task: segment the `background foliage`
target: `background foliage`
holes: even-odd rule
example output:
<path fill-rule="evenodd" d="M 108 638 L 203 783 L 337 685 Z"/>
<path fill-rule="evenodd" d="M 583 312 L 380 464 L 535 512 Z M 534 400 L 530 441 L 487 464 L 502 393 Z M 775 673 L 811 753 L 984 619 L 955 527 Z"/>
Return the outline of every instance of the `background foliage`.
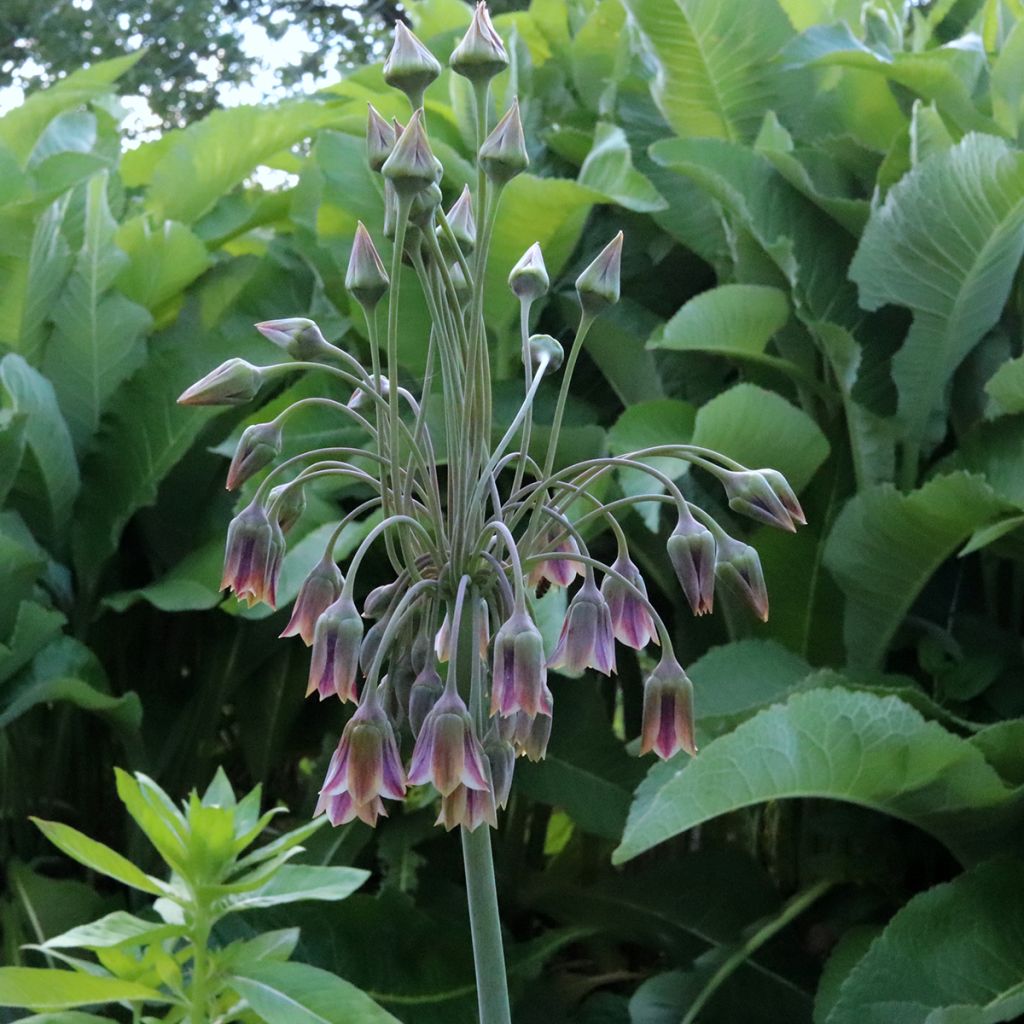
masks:
<path fill-rule="evenodd" d="M 595 1022 L 1001 1022 L 1024 1013 L 1020 899 L 1024 713 L 1021 674 L 1024 374 L 1020 261 L 1024 246 L 1024 11 L 1017 0 L 943 0 L 919 7 L 847 0 L 537 0 L 498 21 L 515 57 L 498 96 L 521 96 L 534 164 L 507 189 L 494 242 L 490 323 L 501 377 L 514 373 L 513 304 L 502 283 L 514 260 L 537 239 L 558 282 L 542 315 L 543 329 L 564 338 L 574 318 L 568 285 L 593 240 L 626 230 L 623 301 L 589 336 L 566 439 L 575 455 L 692 439 L 752 465 L 781 468 L 800 491 L 810 526 L 795 537 L 754 529 L 773 604 L 768 625 L 753 624 L 725 602 L 713 620 L 684 617 L 654 507 L 630 522 L 631 541 L 693 667 L 701 755 L 652 768 L 629 753 L 639 729 L 640 666 L 623 657 L 618 681 L 556 680 L 559 714 L 547 762 L 522 766 L 496 846 L 519 1020 Z M 19 949 L 123 904 L 98 878 L 73 874 L 43 846 L 28 813 L 83 826 L 153 866 L 110 798 L 112 764 L 145 771 L 176 797 L 208 782 L 217 765 L 305 814 L 340 726 L 340 708 L 302 707 L 305 649 L 274 639 L 287 614 L 241 609 L 216 591 L 229 499 L 221 489 L 226 457 L 245 422 L 234 412 L 178 410 L 176 394 L 227 356 L 266 357 L 254 320 L 308 314 L 349 347 L 365 344 L 341 283 L 356 219 L 381 236 L 380 188 L 363 161 L 365 101 L 401 113 L 373 65 L 310 100 L 222 111 L 122 152 L 114 93 L 133 56 L 80 70 L 0 119 L 0 565 L 0 755 L 6 960 L 36 963 Z M 375 879 L 339 907 L 264 909 L 259 928 L 302 927 L 296 958 L 342 975 L 410 1024 L 473 1020 L 472 975 L 456 850 L 425 808 L 409 806 L 373 834 L 358 824 L 310 839 L 307 862 L 366 867 Z M 468 96 L 447 73 L 426 93 L 433 138 L 453 197 L 468 173 Z M 288 597 L 357 490 L 319 491 L 283 576 Z M 410 9 L 417 32 L 443 58 L 469 19 L 458 0 L 424 0 Z M 264 192 L 249 176 L 262 165 L 295 174 L 288 188 Z M 410 376 L 422 368 L 424 330 L 401 339 Z M 696 478 L 679 483 L 740 531 Z M 649 479 L 623 472 L 614 486 L 641 494 Z M 499 381 L 495 409 L 511 416 L 511 392 Z M 425 316 L 407 287 L 408 323 Z M 331 429 L 310 415 L 309 435 Z"/>

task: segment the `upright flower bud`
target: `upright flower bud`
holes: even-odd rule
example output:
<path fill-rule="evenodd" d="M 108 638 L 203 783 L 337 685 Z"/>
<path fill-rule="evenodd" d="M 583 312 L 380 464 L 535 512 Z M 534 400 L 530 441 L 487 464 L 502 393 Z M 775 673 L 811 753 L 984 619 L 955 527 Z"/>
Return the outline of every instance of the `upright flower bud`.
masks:
<path fill-rule="evenodd" d="M 520 300 L 533 301 L 546 294 L 550 285 L 549 277 L 539 242 L 529 247 L 510 272 L 508 282 L 510 289 Z"/>
<path fill-rule="evenodd" d="M 528 582 L 531 587 L 536 587 L 543 581 L 562 587 L 568 587 L 578 575 L 583 575 L 584 571 L 582 563 L 570 559 L 552 558 L 536 564 L 528 575 Z M 557 527 L 546 535 L 546 539 L 541 541 L 543 550 L 561 554 L 579 554 L 579 549 L 573 536 L 561 532 Z M 556 535 L 561 539 L 555 540 Z"/>
<path fill-rule="evenodd" d="M 528 339 L 527 348 L 530 358 L 531 364 L 536 367 L 545 364 L 545 376 L 556 372 L 562 365 L 564 358 L 564 350 L 562 345 L 549 334 L 534 334 Z"/>
<path fill-rule="evenodd" d="M 602 581 L 601 592 L 607 603 L 611 616 L 613 634 L 618 641 L 637 650 L 644 648 L 650 641 L 659 642 L 654 621 L 646 604 L 624 581 L 608 573 Z M 647 592 L 645 582 L 638 568 L 626 554 L 620 554 L 611 567 L 646 598 Z"/>
<path fill-rule="evenodd" d="M 456 296 L 459 302 L 465 306 L 471 296 L 472 292 L 471 288 L 459 263 L 455 262 L 449 266 L 449 273 Z"/>
<path fill-rule="evenodd" d="M 468 186 L 464 186 L 463 190 L 446 215 L 449 226 L 455 239 L 458 243 L 463 255 L 468 257 L 475 249 L 477 232 L 473 211 L 473 198 Z M 446 237 L 439 227 L 438 234 L 443 245 L 447 249 Z"/>
<path fill-rule="evenodd" d="M 396 141 L 396 132 L 393 126 L 385 119 L 381 115 L 372 104 L 368 104 L 367 145 L 368 162 L 371 170 L 379 172 L 393 148 Z"/>
<path fill-rule="evenodd" d="M 752 470 L 737 471 L 719 470 L 717 474 L 724 486 L 730 508 L 768 525 L 794 532 L 796 528 L 790 513 L 762 471 Z"/>
<path fill-rule="evenodd" d="M 518 99 L 514 99 L 511 107 L 500 120 L 481 146 L 478 154 L 479 162 L 488 178 L 494 182 L 505 184 L 528 167 L 529 162 L 519 108 Z"/>
<path fill-rule="evenodd" d="M 619 301 L 620 287 L 621 254 L 624 234 L 620 231 L 585 270 L 581 273 L 576 282 L 576 289 L 584 314 L 588 316 L 594 316 L 603 311 L 606 307 Z"/>
<path fill-rule="evenodd" d="M 588 577 L 570 602 L 557 645 L 548 662 L 549 667 L 557 669 L 563 668 L 578 674 L 590 666 L 608 676 L 616 671 L 615 662 L 614 641 L 610 611 L 593 578 Z"/>
<path fill-rule="evenodd" d="M 738 594 L 762 621 L 767 621 L 769 612 L 768 596 L 760 560 L 756 550 L 751 546 L 726 535 L 719 540 L 717 553 L 716 576 L 721 583 Z"/>
<path fill-rule="evenodd" d="M 440 698 L 444 690 L 444 685 L 435 667 L 431 664 L 423 668 L 414 681 L 410 694 L 409 703 L 409 719 L 414 738 L 418 737 L 427 716 Z"/>
<path fill-rule="evenodd" d="M 477 790 L 460 784 L 449 794 L 442 796 L 440 812 L 435 824 L 444 826 L 447 832 L 460 826 L 471 832 L 482 824 L 486 824 L 493 828 L 497 828 L 497 821 L 494 797 L 490 790 Z"/>
<path fill-rule="evenodd" d="M 681 515 L 676 527 L 667 542 L 667 552 L 686 599 L 694 615 L 700 616 L 712 612 L 715 580 L 716 546 L 714 535 L 688 513 Z"/>
<path fill-rule="evenodd" d="M 414 109 L 422 107 L 423 95 L 426 88 L 440 75 L 441 65 L 433 55 L 400 20 L 396 25 L 393 46 L 384 64 L 383 75 L 386 82 L 405 93 Z"/>
<path fill-rule="evenodd" d="M 317 324 L 308 318 L 296 317 L 262 322 L 255 325 L 258 331 L 269 340 L 283 349 L 294 359 L 302 361 L 315 361 L 336 354 L 337 348 L 326 341 Z"/>
<path fill-rule="evenodd" d="M 491 22 L 486 3 L 481 2 L 476 5 L 470 27 L 451 55 L 449 64 L 456 73 L 478 84 L 484 84 L 509 66 L 509 58 L 503 42 Z"/>
<path fill-rule="evenodd" d="M 256 396 L 263 381 L 264 370 L 251 364 L 244 359 L 231 358 L 185 390 L 177 400 L 178 404 L 187 405 L 223 405 L 228 406 L 245 404 Z"/>
<path fill-rule="evenodd" d="M 383 175 L 391 181 L 397 193 L 402 196 L 410 197 L 440 180 L 444 169 L 431 150 L 424 127 L 422 109 L 416 109 L 382 168 Z"/>
<path fill-rule="evenodd" d="M 235 490 L 243 483 L 272 462 L 280 453 L 282 445 L 282 431 L 280 425 L 274 421 L 249 425 L 242 434 L 228 470 L 226 486 L 229 491 Z"/>
<path fill-rule="evenodd" d="M 652 750 L 662 759 L 668 759 L 682 748 L 693 757 L 696 753 L 693 731 L 693 688 L 690 680 L 671 652 L 666 650 L 657 666 L 645 682 L 640 753 L 645 754 Z"/>
<path fill-rule="evenodd" d="M 240 600 L 246 600 L 249 606 L 272 598 L 275 590 L 274 561 L 275 531 L 263 505 L 254 501 L 233 518 L 228 528 L 225 558 L 220 588 L 232 590 Z"/>
<path fill-rule="evenodd" d="M 409 222 L 423 229 L 431 229 L 435 211 L 442 201 L 443 197 L 440 187 L 436 183 L 432 183 L 425 188 L 414 194 L 409 213 Z"/>
<path fill-rule="evenodd" d="M 343 702 L 356 700 L 357 694 L 356 683 L 360 646 L 363 634 L 363 623 L 352 600 L 343 594 L 323 611 L 315 624 L 310 673 L 306 696 L 318 691 L 321 700 L 336 694 Z"/>
<path fill-rule="evenodd" d="M 326 552 L 319 562 L 312 568 L 300 587 L 289 622 L 280 636 L 287 637 L 299 635 L 307 646 L 313 645 L 316 623 L 322 614 L 340 595 L 343 583 L 342 575 L 330 552 Z"/>
<path fill-rule="evenodd" d="M 451 794 L 460 784 L 468 788 L 482 791 L 489 790 L 482 746 L 474 731 L 471 718 L 464 702 L 457 692 L 446 689 L 425 719 L 415 743 L 408 778 L 410 784 L 432 783 L 443 796 Z"/>
<path fill-rule="evenodd" d="M 499 630 L 494 641 L 494 652 L 490 714 L 507 716 L 521 710 L 531 717 L 539 713 L 550 715 L 552 711 L 552 697 L 546 681 L 547 674 L 542 635 L 524 610 L 512 614 Z"/>
<path fill-rule="evenodd" d="M 382 261 L 365 226 L 359 221 L 357 226 L 345 280 L 346 287 L 366 311 L 372 311 L 386 292 L 390 282 Z"/>

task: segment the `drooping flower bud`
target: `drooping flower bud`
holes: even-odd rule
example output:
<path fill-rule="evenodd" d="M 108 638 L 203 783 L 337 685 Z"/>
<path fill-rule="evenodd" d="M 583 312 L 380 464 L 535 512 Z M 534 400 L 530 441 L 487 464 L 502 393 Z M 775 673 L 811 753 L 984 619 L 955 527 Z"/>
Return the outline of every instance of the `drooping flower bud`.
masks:
<path fill-rule="evenodd" d="M 489 789 L 477 790 L 460 784 L 449 794 L 442 796 L 440 812 L 435 824 L 444 826 L 447 832 L 460 826 L 471 832 L 482 824 L 486 824 L 493 828 L 497 828 L 497 822 L 494 796 Z"/>
<path fill-rule="evenodd" d="M 416 675 L 413 670 L 408 648 L 403 648 L 399 656 L 392 659 L 388 673 L 382 681 L 382 687 L 387 695 L 385 707 L 396 728 L 401 728 L 407 718 L 411 699 L 411 691 Z"/>
<path fill-rule="evenodd" d="M 434 650 L 436 658 L 439 662 L 444 663 L 449 660 L 451 652 L 451 628 L 449 615 L 446 610 L 445 615 L 434 639 Z"/>
<path fill-rule="evenodd" d="M 441 74 L 441 65 L 429 50 L 406 26 L 402 21 L 396 23 L 394 44 L 383 66 L 383 75 L 386 82 L 405 93 L 414 109 L 422 107 L 423 92 Z"/>
<path fill-rule="evenodd" d="M 409 703 L 409 721 L 414 737 L 418 737 L 427 716 L 441 696 L 444 690 L 444 685 L 435 667 L 431 664 L 423 668 L 414 681 L 410 694 Z"/>
<path fill-rule="evenodd" d="M 480 165 L 489 179 L 495 183 L 505 184 L 528 167 L 529 161 L 520 114 L 518 100 L 514 99 L 512 105 L 481 145 L 478 156 Z"/>
<path fill-rule="evenodd" d="M 325 812 L 333 827 L 353 821 L 357 817 L 371 827 L 375 827 L 379 817 L 388 817 L 387 812 L 380 798 L 376 798 L 363 805 L 356 804 L 348 792 L 330 796 L 320 793 L 314 813 L 314 818 Z"/>
<path fill-rule="evenodd" d="M 610 611 L 593 578 L 587 578 L 569 605 L 557 645 L 548 662 L 549 668 L 566 669 L 578 674 L 590 666 L 608 676 L 616 671 L 614 643 Z"/>
<path fill-rule="evenodd" d="M 541 248 L 539 243 L 533 243 L 510 271 L 508 282 L 510 289 L 520 300 L 533 301 L 547 293 L 550 283 Z"/>
<path fill-rule="evenodd" d="M 390 282 L 382 261 L 370 235 L 360 220 L 357 225 L 345 280 L 346 287 L 367 312 L 373 310 L 388 289 Z"/>
<path fill-rule="evenodd" d="M 359 664 L 364 675 L 368 674 L 379 649 L 390 619 L 386 616 L 373 624 L 367 632 L 360 647 L 359 658 Z"/>
<path fill-rule="evenodd" d="M 504 808 L 507 804 L 511 789 L 514 771 L 516 753 L 513 745 L 492 729 L 483 745 L 490 769 L 495 804 L 499 808 Z"/>
<path fill-rule="evenodd" d="M 619 301 L 620 287 L 621 254 L 624 234 L 620 231 L 606 246 L 576 280 L 576 289 L 584 314 L 590 316 L 594 316 L 603 311 L 606 307 Z"/>
<path fill-rule="evenodd" d="M 719 470 L 717 474 L 724 486 L 730 508 L 768 525 L 794 532 L 796 528 L 790 513 L 774 489 L 765 477 L 762 471 L 750 470 L 739 471 Z"/>
<path fill-rule="evenodd" d="M 307 505 L 305 489 L 301 481 L 292 481 L 272 488 L 268 498 L 268 507 L 273 513 L 274 521 L 284 535 L 288 533 L 301 517 Z"/>
<path fill-rule="evenodd" d="M 489 789 L 482 746 L 474 731 L 471 718 L 464 702 L 457 692 L 446 689 L 424 720 L 414 747 L 408 779 L 410 784 L 432 783 L 443 796 L 451 794 L 460 785 L 482 791 Z"/>
<path fill-rule="evenodd" d="M 474 251 L 476 243 L 476 226 L 473 214 L 473 198 L 468 186 L 464 186 L 463 190 L 446 215 L 449 226 L 455 239 L 458 243 L 463 255 L 467 257 Z M 447 238 L 439 227 L 438 236 L 447 251 Z"/>
<path fill-rule="evenodd" d="M 650 612 L 643 600 L 621 580 L 608 573 L 602 581 L 601 590 L 610 610 L 613 632 L 616 639 L 626 645 L 638 650 L 642 649 L 652 640 L 659 644 L 657 630 Z M 620 554 L 611 568 L 631 584 L 646 598 L 647 588 L 639 569 L 626 554 Z"/>
<path fill-rule="evenodd" d="M 762 468 L 759 472 L 777 496 L 788 513 L 793 522 L 800 525 L 806 525 L 807 520 L 795 493 L 782 473 L 774 469 L 768 468 Z"/>
<path fill-rule="evenodd" d="M 371 170 L 379 172 L 393 148 L 396 141 L 396 133 L 394 127 L 385 119 L 381 115 L 372 104 L 368 102 L 367 146 L 368 162 Z"/>
<path fill-rule="evenodd" d="M 531 587 L 536 587 L 544 580 L 555 586 L 568 587 L 578 575 L 584 575 L 583 564 L 571 559 L 551 558 L 536 564 L 528 575 L 528 582 Z M 546 541 L 542 541 L 543 550 L 554 553 L 579 554 L 579 548 L 574 538 L 570 535 L 562 533 L 558 527 L 548 533 Z M 557 535 L 560 539 L 554 540 Z"/>
<path fill-rule="evenodd" d="M 694 615 L 700 616 L 712 612 L 715 580 L 716 546 L 714 535 L 688 513 L 681 515 L 676 527 L 667 542 L 667 552 L 687 601 Z"/>
<path fill-rule="evenodd" d="M 322 612 L 315 624 L 309 681 L 306 696 L 318 691 L 321 700 L 336 694 L 343 702 L 357 700 L 356 680 L 363 629 L 363 623 L 352 600 L 343 594 Z"/>
<path fill-rule="evenodd" d="M 696 754 L 693 731 L 693 688 L 690 680 L 671 652 L 666 649 L 658 665 L 645 681 L 640 753 L 645 754 L 652 750 L 662 759 L 668 759 L 681 749 L 692 756 Z"/>
<path fill-rule="evenodd" d="M 249 606 L 261 601 L 272 602 L 276 583 L 274 561 L 275 531 L 263 505 L 254 501 L 234 517 L 228 527 L 225 558 L 220 589 L 230 588 L 240 600 L 246 600 Z"/>
<path fill-rule="evenodd" d="M 336 347 L 327 342 L 317 324 L 308 318 L 296 317 L 262 322 L 255 325 L 258 331 L 269 340 L 283 349 L 294 359 L 302 361 L 315 361 L 336 354 Z"/>
<path fill-rule="evenodd" d="M 390 383 L 387 377 L 380 375 L 376 380 L 376 386 L 374 390 L 374 379 L 372 378 L 362 386 L 355 389 L 347 404 L 350 409 L 357 410 L 366 406 L 371 400 L 371 395 L 376 391 L 382 398 L 388 399 L 390 391 Z"/>
<path fill-rule="evenodd" d="M 417 109 L 398 139 L 392 152 L 383 165 L 382 172 L 387 179 L 391 181 L 397 193 L 402 196 L 412 197 L 418 192 L 439 181 L 444 169 L 431 150 L 424 127 L 422 109 Z"/>
<path fill-rule="evenodd" d="M 552 697 L 546 681 L 547 673 L 542 636 L 528 614 L 524 612 L 514 612 L 495 635 L 490 715 L 508 716 L 520 710 L 532 717 L 538 713 L 551 715 Z"/>
<path fill-rule="evenodd" d="M 342 575 L 330 552 L 326 552 L 319 562 L 312 568 L 301 586 L 295 601 L 290 619 L 280 637 L 299 635 L 307 646 L 312 646 L 317 621 L 324 612 L 340 595 L 343 583 Z"/>
<path fill-rule="evenodd" d="M 282 430 L 280 425 L 274 421 L 249 425 L 243 432 L 237 446 L 228 471 L 226 485 L 227 490 L 232 491 L 272 462 L 280 453 L 282 445 Z"/>
<path fill-rule="evenodd" d="M 357 805 L 366 804 L 377 798 L 403 799 L 406 791 L 405 776 L 397 744 L 390 721 L 376 698 L 372 697 L 361 703 L 345 727 L 338 746 L 331 760 L 321 793 L 329 797 L 348 792 Z"/>
<path fill-rule="evenodd" d="M 256 396 L 263 381 L 264 370 L 240 358 L 231 358 L 185 390 L 177 400 L 180 405 L 220 405 L 229 406 L 245 404 Z"/>
<path fill-rule="evenodd" d="M 509 66 L 509 58 L 503 42 L 491 22 L 486 3 L 481 2 L 476 5 L 470 27 L 451 55 L 449 64 L 456 73 L 475 83 L 485 83 Z"/>
<path fill-rule="evenodd" d="M 532 365 L 538 367 L 543 363 L 545 367 L 545 375 L 549 375 L 557 371 L 562 365 L 564 358 L 564 350 L 562 345 L 549 334 L 533 334 L 528 341 L 528 349 Z"/>
<path fill-rule="evenodd" d="M 724 536 L 718 540 L 717 559 L 715 572 L 718 581 L 738 594 L 762 621 L 767 621 L 769 612 L 768 596 L 760 560 L 756 550 L 752 546 L 728 536 Z"/>
<path fill-rule="evenodd" d="M 362 614 L 365 619 L 379 620 L 387 611 L 400 589 L 400 582 L 396 580 L 379 586 L 369 592 L 364 601 Z"/>

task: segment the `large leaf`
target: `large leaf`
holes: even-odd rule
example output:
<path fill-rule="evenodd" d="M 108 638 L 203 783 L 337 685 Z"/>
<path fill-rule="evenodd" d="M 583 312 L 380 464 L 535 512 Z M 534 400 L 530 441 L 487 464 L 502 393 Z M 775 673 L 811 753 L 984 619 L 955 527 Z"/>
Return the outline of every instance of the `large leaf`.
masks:
<path fill-rule="evenodd" d="M 927 435 L 930 417 L 945 408 L 947 386 L 954 371 L 1000 315 L 1024 249 L 1024 155 L 1001 140 L 984 135 L 968 135 L 957 147 L 926 159 L 890 190 L 883 205 L 874 210 L 849 273 L 860 289 L 860 304 L 871 311 L 889 303 L 909 307 L 915 318 L 903 346 L 893 360 L 893 377 L 899 393 L 899 411 L 910 439 L 919 444 Z"/>
<path fill-rule="evenodd" d="M 1020 931 L 1024 915 L 1024 864 L 1001 859 L 978 866 L 952 881 L 916 896 L 897 913 L 843 982 L 826 1024 L 992 1024 L 1019 1020 L 1024 1010 L 1024 934 Z"/>
<path fill-rule="evenodd" d="M 275 872 L 272 878 L 257 889 L 228 898 L 225 904 L 233 910 L 270 907 L 282 904 L 310 900 L 335 901 L 344 899 L 363 885 L 369 876 L 365 870 L 338 866 L 286 865 Z"/>
<path fill-rule="evenodd" d="M 765 0 L 757 5 L 756 18 L 743 0 L 627 0 L 626 4 L 659 68 L 653 91 L 661 111 L 673 129 L 681 136 L 704 136 L 743 141 L 753 138 L 764 112 L 773 105 L 776 94 L 776 68 L 772 60 L 793 35 L 787 17 L 774 0 Z"/>
<path fill-rule="evenodd" d="M 694 759 L 671 771 L 671 764 L 655 769 L 638 791 L 622 841 L 613 858 L 619 864 L 684 831 L 721 814 L 766 801 L 798 797 L 832 798 L 862 805 L 908 820 L 942 840 L 962 861 L 971 861 L 986 853 L 1020 822 L 1021 810 L 1011 791 L 972 744 L 951 734 L 898 699 L 834 688 L 810 690 L 764 711 L 705 747 Z"/>
<path fill-rule="evenodd" d="M 40 968 L 0 967 L 0 1006 L 26 1007 L 36 1009 L 59 1009 L 85 1005 L 127 1000 L 151 1002 L 169 1002 L 167 998 L 158 991 L 132 981 L 125 981 L 111 977 L 99 977 L 75 971 L 55 970 Z"/>
<path fill-rule="evenodd" d="M 185 930 L 183 926 L 144 920 L 122 911 L 116 911 L 96 921 L 73 928 L 42 943 L 45 948 L 68 948 L 99 949 L 153 942 L 172 936 L 184 934 Z"/>
<path fill-rule="evenodd" d="M 890 485 L 880 485 L 863 490 L 849 501 L 835 522 L 825 548 L 825 563 L 845 594 L 844 633 L 850 663 L 866 667 L 876 667 L 913 602 L 933 573 L 975 530 L 1006 508 L 982 478 L 960 472 L 934 478 L 921 488 L 905 495 Z"/>
<path fill-rule="evenodd" d="M 623 130 L 617 126 L 600 121 L 595 131 L 594 142 L 580 170 L 578 179 L 581 184 L 600 192 L 609 199 L 628 209 L 641 213 L 646 213 L 664 209 L 668 205 L 654 187 L 633 165 L 629 143 Z"/>
<path fill-rule="evenodd" d="M 66 702 L 105 718 L 123 733 L 130 734 L 138 729 L 142 715 L 142 707 L 138 695 L 133 692 L 116 696 L 100 691 L 88 682 L 74 677 L 49 677 L 34 679 L 16 690 L 11 701 L 0 713 L 0 728 L 5 727 L 36 705 L 58 702 Z"/>
<path fill-rule="evenodd" d="M 168 220 L 155 228 L 147 218 L 139 216 L 128 221 L 117 231 L 117 245 L 129 258 L 117 278 L 117 287 L 133 301 L 152 311 L 176 296 L 208 267 L 210 260 L 206 247 L 200 239 L 183 224 Z"/>
<path fill-rule="evenodd" d="M 48 322 L 52 315 L 55 302 L 72 264 L 72 256 L 65 236 L 61 229 L 68 206 L 70 195 L 61 195 L 37 219 L 27 263 L 24 298 L 18 334 L 18 349 L 30 362 L 37 364 L 43 351 L 47 336 Z"/>

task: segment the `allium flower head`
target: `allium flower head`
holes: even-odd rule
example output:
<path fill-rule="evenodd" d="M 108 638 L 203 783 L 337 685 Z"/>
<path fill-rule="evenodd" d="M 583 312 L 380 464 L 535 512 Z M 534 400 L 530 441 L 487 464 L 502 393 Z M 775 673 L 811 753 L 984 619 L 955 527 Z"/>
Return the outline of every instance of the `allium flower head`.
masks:
<path fill-rule="evenodd" d="M 277 559 L 275 530 L 264 506 L 254 499 L 229 525 L 221 589 L 230 588 L 240 600 L 244 600 L 251 606 L 258 602 L 274 603 L 276 575 L 280 563 Z"/>

